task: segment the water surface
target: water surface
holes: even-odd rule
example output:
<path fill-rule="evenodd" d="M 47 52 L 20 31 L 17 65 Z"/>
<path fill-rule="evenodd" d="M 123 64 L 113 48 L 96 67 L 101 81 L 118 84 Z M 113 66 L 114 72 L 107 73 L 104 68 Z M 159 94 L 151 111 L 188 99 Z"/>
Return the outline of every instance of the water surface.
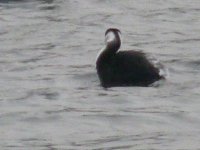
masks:
<path fill-rule="evenodd" d="M 34 1 L 22 0 L 11 0 L 7 1 L 1 0 L 0 5 L 0 91 L 0 148 L 4 150 L 13 149 L 17 150 L 38 149 L 44 150 L 71 149 L 104 149 L 108 150 L 115 149 L 155 149 L 159 150 L 178 149 L 194 150 L 199 149 L 200 127 L 200 49 L 200 1 L 196 0 L 168 0 L 164 1 L 158 0 L 126 0 L 122 1 L 100 0 L 87 0 L 83 1 L 69 0 L 38 0 Z M 104 44 L 104 32 L 109 27 L 116 27 L 121 30 L 123 39 L 122 49 L 134 49 L 141 50 L 159 59 L 169 71 L 169 75 L 166 81 L 159 86 L 147 87 L 120 87 L 104 89 L 100 86 L 95 67 L 95 57 Z"/>

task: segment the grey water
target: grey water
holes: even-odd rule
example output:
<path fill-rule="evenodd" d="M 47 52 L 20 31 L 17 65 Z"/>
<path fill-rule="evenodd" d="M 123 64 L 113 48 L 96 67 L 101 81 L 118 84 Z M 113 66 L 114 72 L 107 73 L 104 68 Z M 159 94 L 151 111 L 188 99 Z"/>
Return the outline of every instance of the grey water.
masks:
<path fill-rule="evenodd" d="M 200 0 L 194 0 L 100 0 L 86 0 L 82 1 L 72 0 L 0 0 L 0 150 L 74 150 L 78 149 L 85 150 L 93 149 L 100 150 L 122 149 L 165 150 L 195 150 L 200 149 L 200 23 Z M 106 89 L 101 87 L 96 73 L 95 64 L 96 55 L 104 44 L 104 31 L 110 27 L 116 27 L 121 30 L 123 39 L 122 49 L 132 49 L 141 50 L 159 60 L 167 69 L 169 74 L 166 80 L 157 86 L 147 87 L 118 87 Z"/>

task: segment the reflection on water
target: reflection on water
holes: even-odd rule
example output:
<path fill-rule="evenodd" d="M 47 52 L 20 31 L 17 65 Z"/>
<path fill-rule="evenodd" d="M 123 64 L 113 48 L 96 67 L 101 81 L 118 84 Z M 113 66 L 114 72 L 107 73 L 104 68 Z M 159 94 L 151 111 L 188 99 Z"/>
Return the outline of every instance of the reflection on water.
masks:
<path fill-rule="evenodd" d="M 200 80 L 199 54 L 200 40 L 199 33 L 200 29 L 199 10 L 200 1 L 158 1 L 154 0 L 116 1 L 89 0 L 85 1 L 43 0 L 32 1 L 24 0 L 0 0 L 0 52 L 0 87 L 0 149 L 18 149 L 22 150 L 33 149 L 160 149 L 196 149 L 200 148 L 199 139 L 199 128 L 200 120 L 199 116 Z M 109 27 L 116 27 L 121 29 L 123 40 L 122 49 L 132 49 L 141 50 L 158 59 L 164 64 L 169 71 L 169 76 L 166 81 L 155 86 L 146 88 L 142 87 L 118 87 L 105 89 L 100 86 L 95 67 L 95 57 L 104 44 L 104 32 Z"/>

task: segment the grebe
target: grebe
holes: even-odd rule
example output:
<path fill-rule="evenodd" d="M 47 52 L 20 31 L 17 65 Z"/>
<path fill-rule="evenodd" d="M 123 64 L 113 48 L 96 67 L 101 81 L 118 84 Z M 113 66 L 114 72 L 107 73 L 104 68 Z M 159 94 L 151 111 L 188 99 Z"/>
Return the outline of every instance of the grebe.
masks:
<path fill-rule="evenodd" d="M 144 53 L 137 51 L 130 50 L 128 51 L 118 51 L 121 45 L 120 35 L 121 33 L 119 29 L 113 28 L 109 28 L 105 33 L 105 41 L 106 45 L 105 46 L 100 52 L 97 58 L 96 63 L 97 74 L 98 74 L 101 84 L 104 87 L 123 86 L 148 86 L 154 82 L 160 79 L 161 79 L 165 78 L 159 74 L 159 69 L 154 66 L 146 57 Z"/>

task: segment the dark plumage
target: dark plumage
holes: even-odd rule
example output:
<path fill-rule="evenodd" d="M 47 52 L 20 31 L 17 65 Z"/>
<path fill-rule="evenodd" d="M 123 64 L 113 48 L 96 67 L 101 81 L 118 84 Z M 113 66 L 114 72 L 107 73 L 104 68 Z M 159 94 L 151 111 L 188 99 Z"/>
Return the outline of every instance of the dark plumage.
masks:
<path fill-rule="evenodd" d="M 147 86 L 160 79 L 164 77 L 159 75 L 159 69 L 154 67 L 154 66 L 146 57 L 144 53 L 136 51 L 123 51 L 117 52 L 120 47 L 121 43 L 119 34 L 120 30 L 112 28 L 106 31 L 106 46 L 100 54 L 98 58 L 97 57 L 96 67 L 99 78 L 101 83 L 103 87 L 122 86 Z"/>

